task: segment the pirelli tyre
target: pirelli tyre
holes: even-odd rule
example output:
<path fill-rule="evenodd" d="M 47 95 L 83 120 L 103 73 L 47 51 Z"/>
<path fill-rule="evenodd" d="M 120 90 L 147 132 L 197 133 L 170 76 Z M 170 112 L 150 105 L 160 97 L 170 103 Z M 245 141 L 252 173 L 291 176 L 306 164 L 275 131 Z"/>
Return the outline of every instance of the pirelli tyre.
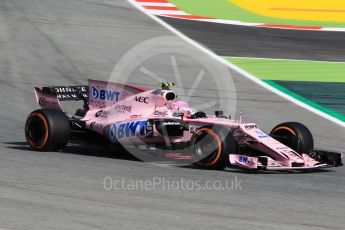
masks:
<path fill-rule="evenodd" d="M 25 127 L 25 135 L 27 142 L 31 147 L 33 149 L 37 151 L 51 151 L 63 149 L 66 145 L 69 139 L 70 135 L 70 123 L 68 117 L 61 111 L 53 109 L 40 109 L 34 111 L 30 113 L 26 120 Z"/>
<path fill-rule="evenodd" d="M 237 143 L 233 137 L 229 130 L 223 127 L 213 126 L 204 126 L 197 130 L 192 137 L 191 142 L 191 152 L 193 163 L 196 167 L 204 169 L 215 170 L 221 170 L 225 168 L 229 163 L 229 154 L 236 154 L 237 150 Z"/>
<path fill-rule="evenodd" d="M 313 137 L 309 129 L 304 125 L 300 123 L 296 122 L 285 122 L 274 127 L 271 132 L 270 135 L 274 138 L 296 151 L 296 152 L 301 153 L 309 154 L 314 148 L 314 142 Z"/>

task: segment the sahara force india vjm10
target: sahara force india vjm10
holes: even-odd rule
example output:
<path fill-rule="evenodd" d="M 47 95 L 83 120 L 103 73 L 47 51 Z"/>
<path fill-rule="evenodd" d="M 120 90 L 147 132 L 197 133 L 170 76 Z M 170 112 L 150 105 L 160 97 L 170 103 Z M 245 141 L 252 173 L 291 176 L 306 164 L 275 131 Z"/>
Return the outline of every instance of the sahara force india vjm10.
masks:
<path fill-rule="evenodd" d="M 27 118 L 25 126 L 25 134 L 27 142 L 35 151 L 48 151 L 61 150 L 69 143 L 87 144 L 94 143 L 111 148 L 120 145 L 129 145 L 139 150 L 144 143 L 150 149 L 157 149 L 176 152 L 183 149 L 193 165 L 203 169 L 223 169 L 227 167 L 234 167 L 243 169 L 266 170 L 304 170 L 320 168 L 342 166 L 342 153 L 314 150 L 314 143 L 312 135 L 308 128 L 298 122 L 286 122 L 275 126 L 269 134 L 265 133 L 255 123 L 232 119 L 223 115 L 222 111 L 215 111 L 215 115 L 208 115 L 201 111 L 196 111 L 185 102 L 177 100 L 177 94 L 169 88 L 174 83 L 161 83 L 156 89 L 150 89 L 129 85 L 93 80 L 89 80 L 89 84 L 85 86 L 51 87 L 35 88 L 36 99 L 41 108 L 32 112 Z M 70 101 L 73 100 L 83 100 L 83 109 L 77 109 L 75 115 L 67 115 L 61 106 L 60 101 Z"/>

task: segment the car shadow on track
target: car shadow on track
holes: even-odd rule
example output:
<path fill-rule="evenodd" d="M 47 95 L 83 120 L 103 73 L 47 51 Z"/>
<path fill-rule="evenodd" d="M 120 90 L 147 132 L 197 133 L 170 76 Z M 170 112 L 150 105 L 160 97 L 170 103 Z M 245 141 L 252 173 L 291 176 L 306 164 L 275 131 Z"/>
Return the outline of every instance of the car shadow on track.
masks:
<path fill-rule="evenodd" d="M 66 146 L 63 150 L 57 152 L 68 154 L 73 154 L 77 155 L 98 157 L 132 161 L 141 161 L 141 160 L 128 153 L 125 149 L 121 147 L 117 147 L 116 149 L 102 148 L 97 146 L 91 145 L 75 145 L 71 144 Z M 283 171 L 276 171 L 254 170 L 248 170 L 233 168 L 227 168 L 223 170 L 219 170 L 219 172 L 241 174 L 289 174 L 296 173 L 300 174 L 311 173 L 320 173 L 331 172 L 334 170 L 328 169 L 316 169 L 304 171 L 293 171 L 289 170 Z M 30 148 L 26 142 L 6 142 L 5 144 L 11 145 L 6 147 L 7 148 L 20 150 L 25 151 L 36 152 Z M 196 170 L 202 170 L 207 171 L 204 169 L 200 169 L 190 164 L 184 164 L 178 165 L 172 164 L 172 167 L 189 169 Z"/>
<path fill-rule="evenodd" d="M 70 144 L 72 145 L 67 145 L 63 150 L 57 151 L 56 152 L 68 154 L 73 154 L 77 155 L 90 156 L 104 158 L 108 158 L 124 160 L 135 161 L 141 161 L 127 152 L 122 148 L 121 147 L 114 149 L 111 150 L 107 148 L 103 148 L 91 145 L 90 146 L 86 145 L 80 146 L 82 145 L 74 145 Z M 7 142 L 4 144 L 8 144 L 7 148 L 20 150 L 25 151 L 36 152 L 36 151 L 30 148 L 26 142 Z"/>

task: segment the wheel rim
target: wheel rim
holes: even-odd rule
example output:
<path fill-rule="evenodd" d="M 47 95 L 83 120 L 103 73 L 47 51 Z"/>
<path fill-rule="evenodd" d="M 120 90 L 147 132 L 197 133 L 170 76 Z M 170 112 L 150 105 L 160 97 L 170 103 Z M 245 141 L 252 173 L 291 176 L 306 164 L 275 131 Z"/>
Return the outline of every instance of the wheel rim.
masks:
<path fill-rule="evenodd" d="M 45 118 L 42 114 L 37 113 L 33 113 L 28 117 L 25 130 L 26 138 L 29 144 L 33 147 L 37 149 L 43 148 L 46 143 L 48 138 L 48 126 L 47 122 Z"/>
<path fill-rule="evenodd" d="M 214 132 L 210 129 L 206 128 L 202 128 L 196 133 L 196 137 L 193 142 L 193 152 L 192 156 L 194 162 L 207 166 L 211 166 L 217 163 L 220 157 L 222 149 L 221 146 L 221 142 L 219 136 Z"/>

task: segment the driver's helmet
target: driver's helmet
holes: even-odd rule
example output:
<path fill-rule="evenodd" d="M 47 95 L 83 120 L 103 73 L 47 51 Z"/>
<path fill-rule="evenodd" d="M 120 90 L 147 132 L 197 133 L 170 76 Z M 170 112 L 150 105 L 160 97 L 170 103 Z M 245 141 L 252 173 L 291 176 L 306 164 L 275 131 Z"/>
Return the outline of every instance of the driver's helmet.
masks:
<path fill-rule="evenodd" d="M 179 114 L 183 113 L 185 117 L 189 117 L 197 112 L 198 111 L 194 108 L 191 108 L 186 102 L 182 101 L 176 101 L 168 104 L 168 108 L 172 110 L 175 113 Z"/>

